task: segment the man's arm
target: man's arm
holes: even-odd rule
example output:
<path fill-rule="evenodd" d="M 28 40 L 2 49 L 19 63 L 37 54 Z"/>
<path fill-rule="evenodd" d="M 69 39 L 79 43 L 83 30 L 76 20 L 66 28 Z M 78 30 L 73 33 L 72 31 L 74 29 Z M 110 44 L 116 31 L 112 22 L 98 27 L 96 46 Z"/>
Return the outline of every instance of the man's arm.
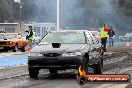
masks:
<path fill-rule="evenodd" d="M 30 33 L 28 37 L 31 37 L 33 35 L 33 31 L 30 31 Z"/>
<path fill-rule="evenodd" d="M 115 31 L 113 29 L 113 35 L 115 35 Z"/>
<path fill-rule="evenodd" d="M 26 36 L 26 40 L 27 39 L 33 35 L 33 31 L 30 31 L 30 34 Z"/>

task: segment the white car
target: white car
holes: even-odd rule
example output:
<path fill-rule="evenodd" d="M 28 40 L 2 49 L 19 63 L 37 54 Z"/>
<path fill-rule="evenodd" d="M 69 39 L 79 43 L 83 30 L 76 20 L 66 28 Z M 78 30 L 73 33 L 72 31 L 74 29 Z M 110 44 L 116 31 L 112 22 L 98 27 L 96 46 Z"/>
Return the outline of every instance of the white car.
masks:
<path fill-rule="evenodd" d="M 38 33 L 33 32 L 33 43 L 38 42 L 40 42 L 41 38 L 42 37 L 36 34 Z"/>
<path fill-rule="evenodd" d="M 35 32 L 33 32 L 33 44 L 35 44 L 35 43 L 40 41 L 41 40 L 41 36 L 37 35 L 37 33 Z M 26 39 L 26 37 L 28 34 L 28 32 L 24 32 L 19 34 Z"/>
<path fill-rule="evenodd" d="M 128 42 L 131 42 L 132 40 L 132 33 L 128 33 L 123 37 L 126 37 Z"/>

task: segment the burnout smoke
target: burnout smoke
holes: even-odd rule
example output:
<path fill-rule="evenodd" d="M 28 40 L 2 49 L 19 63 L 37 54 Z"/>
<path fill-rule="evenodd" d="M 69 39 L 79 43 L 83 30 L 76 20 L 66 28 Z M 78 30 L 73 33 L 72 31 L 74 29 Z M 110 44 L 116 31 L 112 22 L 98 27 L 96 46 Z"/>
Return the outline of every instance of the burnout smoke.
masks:
<path fill-rule="evenodd" d="M 64 29 L 92 29 L 94 28 L 96 30 L 105 23 L 109 25 L 107 26 L 111 26 L 111 25 L 115 28 L 117 32 L 115 33 L 120 34 L 124 34 L 128 32 L 131 32 L 132 14 L 132 0 L 60 0 L 60 27 Z M 32 21 L 33 22 L 48 22 L 56 23 L 56 7 L 57 0 L 22 0 L 23 5 L 22 12 L 22 20 L 26 22 Z M 14 3 L 15 4 L 13 4 L 8 1 L 12 1 L 13 2 L 13 0 L 0 0 L 1 4 L 0 7 L 2 8 L 1 11 L 2 11 L 0 15 L 1 17 L 1 21 L 4 22 L 4 20 L 9 20 L 9 18 L 12 22 L 18 20 L 19 22 L 19 4 Z M 6 6 L 6 8 L 3 8 L 3 6 Z M 4 15 L 4 14 L 8 14 L 9 15 Z"/>

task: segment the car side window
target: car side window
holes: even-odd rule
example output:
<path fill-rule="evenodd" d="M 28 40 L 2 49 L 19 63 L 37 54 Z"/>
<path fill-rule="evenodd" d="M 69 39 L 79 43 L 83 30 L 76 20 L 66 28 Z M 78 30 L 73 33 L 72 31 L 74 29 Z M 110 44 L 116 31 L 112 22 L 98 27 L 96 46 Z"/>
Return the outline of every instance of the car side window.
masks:
<path fill-rule="evenodd" d="M 99 42 L 95 35 L 93 35 L 94 39 L 95 39 L 97 44 L 99 44 Z"/>
<path fill-rule="evenodd" d="M 97 41 L 95 37 L 91 32 L 90 34 L 95 45 L 96 43 L 97 45 Z"/>
<path fill-rule="evenodd" d="M 87 39 L 87 43 L 90 45 L 94 44 L 94 43 L 90 35 L 88 34 L 90 33 L 86 33 Z"/>

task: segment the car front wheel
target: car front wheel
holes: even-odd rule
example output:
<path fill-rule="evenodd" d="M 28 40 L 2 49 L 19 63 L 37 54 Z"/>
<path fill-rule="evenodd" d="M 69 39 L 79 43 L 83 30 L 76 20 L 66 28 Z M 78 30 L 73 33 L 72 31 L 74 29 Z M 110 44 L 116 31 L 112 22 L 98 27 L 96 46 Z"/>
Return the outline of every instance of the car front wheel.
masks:
<path fill-rule="evenodd" d="M 32 78 L 37 78 L 38 74 L 39 74 L 39 70 L 38 69 L 29 67 L 28 69 L 29 71 L 29 76 Z"/>
<path fill-rule="evenodd" d="M 83 67 L 86 73 L 87 74 L 88 74 L 89 64 L 89 59 L 88 55 L 86 56 L 84 56 L 83 61 Z"/>

